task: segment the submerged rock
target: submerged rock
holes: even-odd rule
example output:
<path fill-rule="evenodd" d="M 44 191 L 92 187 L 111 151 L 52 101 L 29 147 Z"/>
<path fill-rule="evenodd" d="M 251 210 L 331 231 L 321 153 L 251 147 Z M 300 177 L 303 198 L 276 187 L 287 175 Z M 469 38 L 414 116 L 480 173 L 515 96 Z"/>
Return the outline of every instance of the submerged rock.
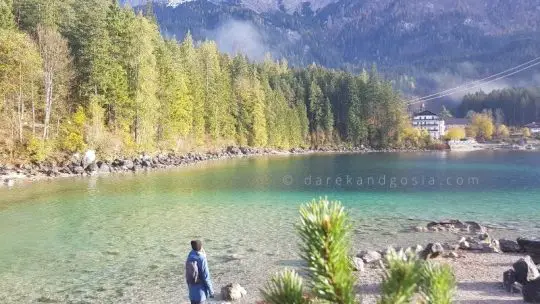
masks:
<path fill-rule="evenodd" d="M 442 231 L 446 231 L 454 233 L 464 232 L 469 233 L 483 233 L 487 232 L 487 228 L 481 225 L 476 222 L 472 221 L 463 222 L 459 220 L 445 220 L 443 221 L 435 222 L 431 222 L 426 225 L 426 230 L 435 232 Z M 415 228 L 417 231 L 419 230 Z"/>
<path fill-rule="evenodd" d="M 5 179 L 4 182 L 5 185 L 9 187 L 13 187 L 15 184 L 15 180 L 13 179 Z"/>
<path fill-rule="evenodd" d="M 476 222 L 472 221 L 466 221 L 465 224 L 469 226 L 470 230 L 473 232 L 479 233 L 483 233 L 487 232 L 487 228 L 483 226 Z"/>
<path fill-rule="evenodd" d="M 417 226 L 413 229 L 417 232 L 427 232 L 429 231 L 427 227 Z"/>
<path fill-rule="evenodd" d="M 43 296 L 39 297 L 36 301 L 39 303 L 59 303 L 60 301 L 53 299 L 52 299 L 48 297 Z"/>

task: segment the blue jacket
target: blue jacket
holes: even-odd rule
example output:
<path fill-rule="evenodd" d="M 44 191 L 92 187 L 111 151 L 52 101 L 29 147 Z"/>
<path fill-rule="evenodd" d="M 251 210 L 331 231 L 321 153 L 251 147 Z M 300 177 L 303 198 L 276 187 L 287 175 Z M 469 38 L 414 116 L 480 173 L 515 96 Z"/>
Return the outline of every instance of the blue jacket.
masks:
<path fill-rule="evenodd" d="M 190 300 L 195 301 L 204 301 L 212 294 L 214 294 L 212 283 L 207 261 L 206 256 L 196 251 L 192 250 L 187 257 L 187 261 L 196 261 L 197 263 L 201 283 L 193 284 L 188 284 L 189 294 Z"/>

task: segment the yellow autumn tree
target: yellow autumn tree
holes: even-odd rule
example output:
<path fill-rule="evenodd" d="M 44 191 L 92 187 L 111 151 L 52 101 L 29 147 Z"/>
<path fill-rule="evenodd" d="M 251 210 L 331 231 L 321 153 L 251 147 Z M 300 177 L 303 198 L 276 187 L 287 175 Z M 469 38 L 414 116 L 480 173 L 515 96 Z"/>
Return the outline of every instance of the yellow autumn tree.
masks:
<path fill-rule="evenodd" d="M 448 140 L 460 140 L 466 137 L 466 132 L 464 128 L 456 127 L 452 128 L 450 128 L 447 132 L 446 136 L 444 137 Z"/>
<path fill-rule="evenodd" d="M 510 134 L 508 127 L 503 124 L 502 124 L 498 126 L 497 131 L 497 136 L 500 138 L 508 138 Z"/>
<path fill-rule="evenodd" d="M 523 137 L 527 138 L 531 137 L 531 132 L 529 128 L 524 128 L 523 127 L 522 132 Z"/>
<path fill-rule="evenodd" d="M 476 137 L 483 139 L 491 139 L 493 135 L 494 131 L 494 126 L 492 117 L 486 113 L 475 113 L 472 118 L 472 123 L 470 129 L 471 134 L 475 134 Z"/>

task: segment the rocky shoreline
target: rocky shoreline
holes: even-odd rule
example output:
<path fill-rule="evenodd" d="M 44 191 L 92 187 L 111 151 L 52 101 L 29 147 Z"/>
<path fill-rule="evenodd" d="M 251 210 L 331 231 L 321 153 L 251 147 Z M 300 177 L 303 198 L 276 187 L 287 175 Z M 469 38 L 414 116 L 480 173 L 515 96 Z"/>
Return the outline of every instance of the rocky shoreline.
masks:
<path fill-rule="evenodd" d="M 266 148 L 262 149 L 255 148 L 230 146 L 221 150 L 198 153 L 177 154 L 171 153 L 161 153 L 153 156 L 145 154 L 134 157 L 124 157 L 111 160 L 100 160 L 90 156 L 75 154 L 71 158 L 57 164 L 26 164 L 20 165 L 0 164 L 0 186 L 13 186 L 17 183 L 64 177 L 102 175 L 114 173 L 124 173 L 165 169 L 185 166 L 206 161 L 237 158 L 253 156 L 286 155 L 320 153 L 364 153 L 387 152 L 406 152 L 429 151 L 427 150 L 403 149 L 387 149 L 379 150 L 367 148 L 331 148 L 309 149 L 295 148 L 288 150 L 278 150 Z"/>
<path fill-rule="evenodd" d="M 431 222 L 424 226 L 411 227 L 411 233 L 428 233 L 449 232 L 456 235 L 456 242 L 433 242 L 426 245 L 413 245 L 406 248 L 387 248 L 380 250 L 367 250 L 361 251 L 356 255 L 351 257 L 352 264 L 357 271 L 368 273 L 371 277 L 374 272 L 381 271 L 385 255 L 394 250 L 407 252 L 425 260 L 436 260 L 440 262 L 452 264 L 457 271 L 469 277 L 477 277 L 476 270 L 478 266 L 471 263 L 471 257 L 479 263 L 482 262 L 508 268 L 505 272 L 498 270 L 496 276 L 500 279 L 489 287 L 489 292 L 502 294 L 506 293 L 510 296 L 520 295 L 525 303 L 540 303 L 540 239 L 517 238 L 517 240 L 497 239 L 492 236 L 492 230 L 476 222 L 455 220 L 447 220 L 436 222 Z M 485 268 L 481 270 L 484 274 L 491 270 Z M 458 290 L 461 280 L 458 276 Z M 467 277 L 461 279 L 468 280 Z"/>

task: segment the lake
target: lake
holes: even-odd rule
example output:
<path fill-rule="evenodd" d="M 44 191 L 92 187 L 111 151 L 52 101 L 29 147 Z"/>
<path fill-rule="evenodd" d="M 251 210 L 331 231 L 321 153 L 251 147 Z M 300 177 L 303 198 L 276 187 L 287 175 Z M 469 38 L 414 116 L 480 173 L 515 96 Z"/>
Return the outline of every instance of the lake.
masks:
<path fill-rule="evenodd" d="M 238 282 L 245 286 L 250 296 L 244 303 L 251 303 L 270 274 L 276 270 L 299 265 L 294 225 L 298 218 L 298 207 L 303 203 L 322 196 L 341 201 L 348 209 L 354 224 L 354 250 L 421 244 L 438 237 L 432 233 L 411 233 L 410 228 L 431 220 L 449 219 L 474 220 L 490 226 L 499 237 L 536 236 L 540 231 L 540 153 L 525 151 L 477 151 L 471 152 L 375 153 L 365 154 L 318 154 L 244 158 L 209 162 L 172 170 L 136 174 L 60 179 L 0 189 L 0 303 L 60 302 L 89 303 L 185 303 L 187 299 L 183 275 L 183 264 L 192 238 L 202 238 L 217 288 L 231 282 Z"/>

